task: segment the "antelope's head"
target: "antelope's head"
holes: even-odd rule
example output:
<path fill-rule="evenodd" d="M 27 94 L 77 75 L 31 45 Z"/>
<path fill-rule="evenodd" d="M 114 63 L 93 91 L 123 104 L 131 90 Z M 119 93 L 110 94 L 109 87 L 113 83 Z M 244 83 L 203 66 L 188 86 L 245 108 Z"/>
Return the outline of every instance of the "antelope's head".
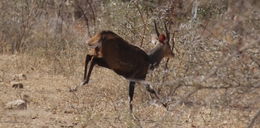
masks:
<path fill-rule="evenodd" d="M 169 41 L 170 43 L 171 37 L 170 39 L 170 34 L 167 27 L 166 23 L 164 21 L 165 33 L 166 34 L 159 33 L 156 22 L 154 20 L 155 32 L 156 30 L 157 40 L 158 40 L 160 44 L 158 45 L 162 45 L 163 52 L 163 56 L 168 57 L 173 57 L 176 55 L 173 53 L 174 43 L 175 45 L 174 40 L 173 38 L 172 42 L 172 46 L 171 48 Z"/>

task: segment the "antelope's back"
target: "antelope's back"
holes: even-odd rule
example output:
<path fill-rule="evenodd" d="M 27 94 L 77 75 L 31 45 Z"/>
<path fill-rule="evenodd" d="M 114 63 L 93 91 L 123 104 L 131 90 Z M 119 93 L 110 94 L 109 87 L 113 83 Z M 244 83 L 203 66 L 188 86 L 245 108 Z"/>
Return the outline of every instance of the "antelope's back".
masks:
<path fill-rule="evenodd" d="M 102 42 L 102 51 L 103 57 L 106 61 L 110 68 L 112 69 L 119 74 L 125 76 L 125 77 L 129 77 L 135 74 L 138 74 L 137 71 L 140 71 L 140 77 L 144 77 L 148 69 L 147 70 L 149 63 L 149 58 L 147 54 L 141 49 L 140 48 L 129 43 L 123 39 L 119 36 L 115 34 L 114 36 L 109 35 L 109 37 L 103 38 L 101 42 Z"/>

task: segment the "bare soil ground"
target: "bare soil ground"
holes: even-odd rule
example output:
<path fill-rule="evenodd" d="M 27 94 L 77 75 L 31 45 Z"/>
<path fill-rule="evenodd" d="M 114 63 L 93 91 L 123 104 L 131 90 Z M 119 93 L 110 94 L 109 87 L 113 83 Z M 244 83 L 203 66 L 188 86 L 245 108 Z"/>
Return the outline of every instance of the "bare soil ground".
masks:
<path fill-rule="evenodd" d="M 82 76 L 67 77 L 60 75 L 50 73 L 35 69 L 29 65 L 21 65 L 21 57 L 13 55 L 0 55 L 0 127 L 3 128 L 68 128 L 103 128 L 114 127 L 119 128 L 132 127 L 155 128 L 246 128 L 250 122 L 260 108 L 260 88 L 252 90 L 246 94 L 237 95 L 237 101 L 226 106 L 221 103 L 221 98 L 225 99 L 222 95 L 226 90 L 201 90 L 198 92 L 185 103 L 179 104 L 174 104 L 174 99 L 168 110 L 160 105 L 153 103 L 145 89 L 140 85 L 137 86 L 134 99 L 134 114 L 139 119 L 135 119 L 129 114 L 128 101 L 128 81 L 117 75 L 113 72 L 109 70 L 101 68 L 94 68 L 90 84 L 81 88 L 77 92 L 73 93 L 69 92 L 69 88 L 73 87 L 80 82 Z M 26 109 L 10 109 L 6 108 L 6 104 L 11 101 L 23 98 L 26 94 L 28 102 Z M 11 83 L 14 75 L 21 73 L 25 74 L 27 79 L 18 80 L 25 86 L 21 89 L 12 87 Z M 255 119 L 254 128 L 260 128 L 260 119 Z M 176 92 L 176 96 L 186 92 L 184 91 L 190 88 L 183 88 Z M 207 104 L 207 101 L 215 98 L 219 96 L 215 103 Z M 45 67 L 50 68 L 46 65 L 42 65 L 42 69 Z M 79 70 L 80 74 L 84 74 L 82 70 Z M 83 69 L 83 66 L 78 68 Z"/>

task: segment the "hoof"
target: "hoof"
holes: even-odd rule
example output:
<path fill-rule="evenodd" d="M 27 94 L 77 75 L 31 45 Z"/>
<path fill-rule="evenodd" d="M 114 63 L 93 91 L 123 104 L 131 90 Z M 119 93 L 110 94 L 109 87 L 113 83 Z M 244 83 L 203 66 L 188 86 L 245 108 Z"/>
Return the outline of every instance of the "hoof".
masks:
<path fill-rule="evenodd" d="M 85 81 L 81 82 L 79 86 L 84 86 L 87 82 L 88 81 Z"/>
<path fill-rule="evenodd" d="M 77 85 L 75 88 L 71 88 L 70 87 L 69 92 L 74 92 L 78 90 L 78 88 L 86 84 L 87 82 L 88 81 L 84 81 L 79 84 L 81 85 Z"/>

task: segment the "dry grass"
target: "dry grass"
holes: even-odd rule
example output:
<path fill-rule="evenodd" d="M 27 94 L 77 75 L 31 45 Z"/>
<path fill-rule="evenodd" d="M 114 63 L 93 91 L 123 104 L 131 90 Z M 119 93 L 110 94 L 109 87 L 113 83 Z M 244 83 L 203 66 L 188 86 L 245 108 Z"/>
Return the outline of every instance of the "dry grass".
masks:
<path fill-rule="evenodd" d="M 1 98 L 0 103 L 1 107 L 0 112 L 0 127 L 53 127 L 144 127 L 178 127 L 182 128 L 197 127 L 210 127 L 233 128 L 243 128 L 247 126 L 260 106 L 259 102 L 259 89 L 251 90 L 245 94 L 233 94 L 229 96 L 225 89 L 211 90 L 210 89 L 200 90 L 184 102 L 177 105 L 178 97 L 185 95 L 193 89 L 192 87 L 180 87 L 173 96 L 176 99 L 172 100 L 168 111 L 162 106 L 155 104 L 151 104 L 148 94 L 142 86 L 137 86 L 134 102 L 134 113 L 138 120 L 133 119 L 129 113 L 127 92 L 128 86 L 128 82 L 123 78 L 117 75 L 113 72 L 107 69 L 99 68 L 94 69 L 90 84 L 82 88 L 77 92 L 73 93 L 69 92 L 69 88 L 74 86 L 80 82 L 81 76 L 77 75 L 70 77 L 66 77 L 63 75 L 54 74 L 45 69 L 53 69 L 52 65 L 48 65 L 44 64 L 45 59 L 40 63 L 35 64 L 34 60 L 39 62 L 39 58 L 35 58 L 23 55 L 1 55 L 0 67 L 1 75 L 0 92 Z M 24 95 L 29 95 L 29 101 L 28 108 L 24 110 L 14 110 L 4 109 L 4 106 L 7 102 L 18 99 Z M 11 87 L 12 76 L 18 73 L 25 73 L 28 79 L 20 81 L 24 84 L 24 89 L 15 89 Z M 231 96 L 239 101 L 226 104 L 233 101 L 226 101 Z M 259 119 L 256 119 L 255 128 L 259 127 Z M 82 64 L 77 72 L 82 73 Z"/>

